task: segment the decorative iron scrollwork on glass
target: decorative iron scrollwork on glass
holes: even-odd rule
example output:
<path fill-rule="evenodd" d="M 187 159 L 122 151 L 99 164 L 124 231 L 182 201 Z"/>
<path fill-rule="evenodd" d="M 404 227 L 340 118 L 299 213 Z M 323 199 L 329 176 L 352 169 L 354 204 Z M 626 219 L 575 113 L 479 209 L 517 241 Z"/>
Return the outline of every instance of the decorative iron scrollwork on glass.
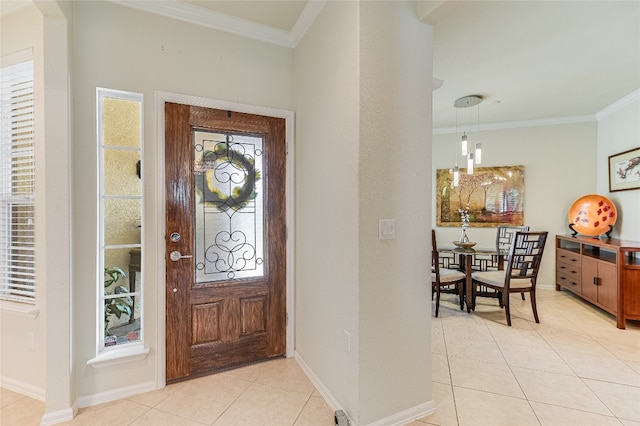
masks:
<path fill-rule="evenodd" d="M 262 136 L 253 136 L 196 131 L 194 135 L 194 182 L 196 190 L 196 225 L 195 229 L 196 259 L 196 283 L 201 283 L 239 278 L 250 278 L 264 275 L 263 232 L 263 205 L 261 171 L 262 165 Z"/>

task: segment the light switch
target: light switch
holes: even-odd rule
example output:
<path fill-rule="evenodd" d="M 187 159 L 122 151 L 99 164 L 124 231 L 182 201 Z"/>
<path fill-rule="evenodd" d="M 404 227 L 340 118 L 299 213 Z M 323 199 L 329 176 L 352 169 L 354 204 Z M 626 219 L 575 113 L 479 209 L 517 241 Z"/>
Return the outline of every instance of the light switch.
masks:
<path fill-rule="evenodd" d="M 379 222 L 379 240 L 395 239 L 396 232 L 395 231 L 396 226 L 395 219 L 380 219 Z"/>

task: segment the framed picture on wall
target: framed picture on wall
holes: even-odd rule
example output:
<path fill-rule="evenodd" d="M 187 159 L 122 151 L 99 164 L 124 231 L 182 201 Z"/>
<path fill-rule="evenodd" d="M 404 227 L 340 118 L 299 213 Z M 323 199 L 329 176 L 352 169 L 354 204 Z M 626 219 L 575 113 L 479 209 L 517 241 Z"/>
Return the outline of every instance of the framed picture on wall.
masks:
<path fill-rule="evenodd" d="M 436 169 L 436 226 L 453 227 L 461 225 L 461 217 L 460 210 L 468 209 L 470 227 L 496 227 L 500 225 L 524 225 L 524 165 L 515 166 L 483 167 L 477 167 L 472 174 L 467 174 L 465 169 L 460 169 L 460 178 L 458 187 L 453 184 L 453 169 Z"/>
<path fill-rule="evenodd" d="M 640 189 L 640 146 L 627 151 L 612 155 L 608 157 L 609 163 L 609 191 L 612 192 L 636 189 Z"/>

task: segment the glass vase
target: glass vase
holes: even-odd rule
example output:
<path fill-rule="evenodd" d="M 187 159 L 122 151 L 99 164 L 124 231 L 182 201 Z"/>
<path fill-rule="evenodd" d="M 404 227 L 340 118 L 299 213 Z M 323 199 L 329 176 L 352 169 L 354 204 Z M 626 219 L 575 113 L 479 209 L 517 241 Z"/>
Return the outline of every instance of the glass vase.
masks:
<path fill-rule="evenodd" d="M 459 242 L 463 243 L 467 243 L 470 241 L 466 233 L 466 227 L 462 227 L 462 230 Z"/>

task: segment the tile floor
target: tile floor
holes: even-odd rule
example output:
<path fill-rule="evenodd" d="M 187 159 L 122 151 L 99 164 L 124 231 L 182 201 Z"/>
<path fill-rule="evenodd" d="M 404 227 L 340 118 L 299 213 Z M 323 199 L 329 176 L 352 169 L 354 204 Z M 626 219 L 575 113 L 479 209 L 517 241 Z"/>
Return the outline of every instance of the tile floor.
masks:
<path fill-rule="evenodd" d="M 246 426 L 259 425 L 334 426 L 334 414 L 294 359 L 279 359 L 170 385 L 162 389 L 103 404 L 81 409 L 73 420 L 63 425 L 112 426 L 128 425 L 137 426 L 169 426 L 238 425 Z M 3 389 L 1 399 L 0 426 L 18 426 L 39 425 L 44 409 L 43 403 Z"/>
<path fill-rule="evenodd" d="M 538 295 L 540 325 L 533 322 L 529 300 L 523 301 L 517 296 L 512 299 L 512 327 L 508 327 L 495 299 L 480 299 L 477 311 L 471 316 L 457 309 L 453 295 L 443 295 L 440 317 L 432 321 L 433 373 L 433 395 L 438 407 L 437 413 L 411 422 L 411 426 L 438 425 L 510 426 L 531 425 L 583 426 L 608 425 L 640 426 L 640 322 L 628 323 L 626 330 L 617 330 L 613 318 L 568 293 L 539 288 Z M 68 425 L 244 425 L 333 425 L 333 413 L 293 359 L 282 359 L 168 386 L 164 389 L 80 410 L 78 416 Z M 44 410 L 44 403 L 3 389 L 0 395 L 0 426 L 38 425 Z"/>
<path fill-rule="evenodd" d="M 440 316 L 432 320 L 433 396 L 439 408 L 435 414 L 412 422 L 411 426 L 438 425 L 488 425 L 523 426 L 527 425 L 580 426 L 611 425 L 640 426 L 640 322 L 627 322 L 627 330 L 616 329 L 614 318 L 567 292 L 557 292 L 552 289 L 537 289 L 539 324 L 534 322 L 529 299 L 522 301 L 519 295 L 511 296 L 512 326 L 507 328 L 503 310 L 496 309 L 497 300 L 478 297 L 479 304 L 473 316 L 459 310 L 453 295 L 445 295 L 440 307 Z"/>

